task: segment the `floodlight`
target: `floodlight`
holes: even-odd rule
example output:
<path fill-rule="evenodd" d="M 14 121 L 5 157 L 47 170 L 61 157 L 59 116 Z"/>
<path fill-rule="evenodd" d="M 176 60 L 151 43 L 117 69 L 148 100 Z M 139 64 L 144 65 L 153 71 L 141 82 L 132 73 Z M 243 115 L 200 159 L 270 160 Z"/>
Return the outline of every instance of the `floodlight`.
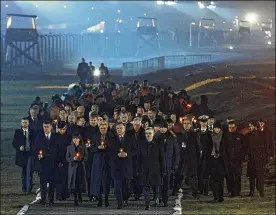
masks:
<path fill-rule="evenodd" d="M 268 41 L 267 44 L 270 45 L 272 44 L 271 41 Z"/>
<path fill-rule="evenodd" d="M 258 22 L 258 14 L 254 13 L 248 13 L 247 15 L 246 13 L 245 20 L 251 23 L 253 23 L 253 24 Z"/>
<path fill-rule="evenodd" d="M 97 69 L 95 69 L 94 74 L 94 76 L 100 76 L 100 71 Z"/>

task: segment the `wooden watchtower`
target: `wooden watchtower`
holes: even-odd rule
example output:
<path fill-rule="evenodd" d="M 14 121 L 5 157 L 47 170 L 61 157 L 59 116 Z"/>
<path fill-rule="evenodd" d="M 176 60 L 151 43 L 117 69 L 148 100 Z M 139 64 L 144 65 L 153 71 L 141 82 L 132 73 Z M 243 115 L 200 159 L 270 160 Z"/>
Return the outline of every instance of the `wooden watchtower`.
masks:
<path fill-rule="evenodd" d="M 37 30 L 35 21 L 37 17 L 36 15 L 11 14 L 7 14 L 7 27 L 5 37 L 5 66 L 9 67 L 13 62 L 17 60 L 17 58 L 24 57 L 35 64 L 43 73 L 43 64 L 38 39 L 39 36 Z M 31 19 L 32 26 L 31 26 L 27 28 L 13 28 L 13 17 L 20 17 L 24 19 Z M 12 57 L 9 60 L 9 48 L 14 50 L 16 54 Z M 18 46 L 18 43 L 25 43 L 28 42 L 29 46 L 25 47 L 25 49 L 21 48 L 23 46 Z M 36 55 L 35 57 L 30 55 L 29 51 L 33 49 L 37 50 L 36 51 Z"/>
<path fill-rule="evenodd" d="M 137 17 L 138 20 L 137 25 L 137 36 L 138 38 L 137 43 L 137 47 L 136 56 L 140 53 L 141 49 L 146 46 L 146 45 L 152 49 L 158 50 L 160 49 L 160 45 L 159 38 L 156 26 L 156 22 L 157 20 L 156 18 L 146 17 Z"/>

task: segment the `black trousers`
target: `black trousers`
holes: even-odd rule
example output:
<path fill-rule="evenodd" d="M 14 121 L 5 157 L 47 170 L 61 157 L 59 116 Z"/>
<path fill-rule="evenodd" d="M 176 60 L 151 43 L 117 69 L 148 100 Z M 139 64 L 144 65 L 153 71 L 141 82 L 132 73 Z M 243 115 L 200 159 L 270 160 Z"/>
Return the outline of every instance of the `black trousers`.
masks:
<path fill-rule="evenodd" d="M 145 203 L 148 207 L 150 204 L 150 188 L 152 187 L 148 186 L 144 186 L 143 189 L 143 191 Z M 160 186 L 153 186 L 155 190 L 156 194 L 156 196 L 159 196 L 160 192 Z"/>
<path fill-rule="evenodd" d="M 181 184 L 183 180 L 183 176 L 179 174 L 181 173 L 178 171 L 175 173 L 175 178 L 173 188 L 173 193 L 175 193 L 175 194 L 179 192 L 177 191 L 181 188 Z"/>
<path fill-rule="evenodd" d="M 55 184 L 53 183 L 49 183 L 48 198 L 49 201 L 53 201 L 54 200 Z M 44 183 L 40 184 L 41 195 L 41 199 L 42 201 L 46 201 L 47 187 L 47 183 Z"/>
<path fill-rule="evenodd" d="M 213 176 L 213 174 L 211 178 L 212 182 L 212 188 L 213 192 L 214 200 L 219 200 L 223 199 L 224 191 L 223 192 L 224 186 L 224 176 L 222 175 L 216 174 L 218 175 Z"/>
<path fill-rule="evenodd" d="M 255 178 L 255 176 L 249 177 L 250 189 L 250 191 L 254 193 L 255 189 L 255 185 L 256 186 L 258 191 L 259 191 L 260 195 L 263 196 L 264 194 L 264 175 L 262 176 L 257 175 Z"/>
<path fill-rule="evenodd" d="M 186 179 L 188 183 L 188 185 L 190 185 L 192 193 L 192 194 L 195 198 L 198 194 L 198 180 L 197 176 L 189 176 L 185 177 L 182 181 L 183 185 L 184 184 Z"/>
<path fill-rule="evenodd" d="M 142 191 L 142 186 L 140 184 L 140 176 L 136 176 L 132 181 L 132 182 L 134 197 L 139 199 L 141 197 Z"/>
<path fill-rule="evenodd" d="M 234 174 L 230 174 L 228 178 L 228 184 L 229 188 L 228 193 L 230 190 L 231 196 L 236 196 L 240 194 L 241 190 L 241 175 L 240 173 L 236 173 Z"/>
<path fill-rule="evenodd" d="M 162 189 L 162 200 L 163 202 L 167 202 L 168 200 L 169 195 L 170 185 L 171 174 L 166 174 L 163 178 L 163 184 L 164 182 Z"/>
<path fill-rule="evenodd" d="M 122 204 L 124 200 L 125 201 L 128 201 L 129 196 L 130 192 L 131 184 L 131 180 L 129 179 L 125 179 L 121 180 L 114 180 L 114 191 L 116 198 L 118 204 Z"/>

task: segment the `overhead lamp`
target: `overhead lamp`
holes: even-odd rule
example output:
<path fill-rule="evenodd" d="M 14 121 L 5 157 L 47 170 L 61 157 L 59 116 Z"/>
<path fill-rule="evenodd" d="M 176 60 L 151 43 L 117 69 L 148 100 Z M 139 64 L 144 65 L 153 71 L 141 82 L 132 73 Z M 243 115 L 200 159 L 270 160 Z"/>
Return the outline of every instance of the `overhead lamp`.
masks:
<path fill-rule="evenodd" d="M 252 24 L 253 22 L 253 24 L 258 22 L 258 14 L 254 13 L 248 13 L 247 15 L 246 13 L 245 20 L 251 23 Z"/>

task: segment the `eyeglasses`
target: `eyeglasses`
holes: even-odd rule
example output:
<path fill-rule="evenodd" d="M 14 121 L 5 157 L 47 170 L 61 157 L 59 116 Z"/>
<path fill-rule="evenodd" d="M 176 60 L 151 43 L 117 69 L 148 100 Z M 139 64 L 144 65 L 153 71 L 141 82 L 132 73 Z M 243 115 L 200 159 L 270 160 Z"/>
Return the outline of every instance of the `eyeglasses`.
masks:
<path fill-rule="evenodd" d="M 144 133 L 147 135 L 152 135 L 154 133 Z"/>

